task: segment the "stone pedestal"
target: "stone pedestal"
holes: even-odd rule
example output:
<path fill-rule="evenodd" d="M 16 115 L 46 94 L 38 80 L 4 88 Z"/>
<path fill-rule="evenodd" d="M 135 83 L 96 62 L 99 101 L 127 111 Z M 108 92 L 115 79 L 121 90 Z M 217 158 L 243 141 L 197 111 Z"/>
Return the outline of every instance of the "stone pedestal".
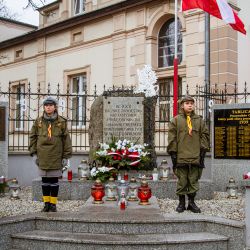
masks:
<path fill-rule="evenodd" d="M 68 182 L 67 179 L 61 179 L 59 182 L 60 187 L 59 188 L 59 200 L 87 200 L 90 196 L 91 190 L 92 184 L 93 186 L 93 181 L 88 180 L 86 181 L 78 180 L 78 178 L 73 178 L 72 182 Z M 176 195 L 176 179 L 172 179 L 165 181 L 147 181 L 152 190 L 152 194 L 158 198 L 162 198 L 179 199 Z M 200 185 L 200 189 L 197 195 L 197 199 L 212 199 L 214 191 L 214 185 L 211 180 L 203 180 L 205 179 L 199 181 Z M 36 200 L 42 200 L 41 178 L 38 178 L 32 181 L 33 199 Z"/>

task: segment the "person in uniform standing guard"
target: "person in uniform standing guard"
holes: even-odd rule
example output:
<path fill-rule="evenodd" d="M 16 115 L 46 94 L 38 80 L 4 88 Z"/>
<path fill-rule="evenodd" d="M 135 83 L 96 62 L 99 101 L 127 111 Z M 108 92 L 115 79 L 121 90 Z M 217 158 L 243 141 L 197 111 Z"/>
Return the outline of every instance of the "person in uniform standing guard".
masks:
<path fill-rule="evenodd" d="M 67 120 L 61 116 L 58 115 L 57 108 L 57 100 L 49 96 L 43 102 L 44 111 L 42 116 L 36 119 L 31 130 L 29 148 L 30 154 L 33 158 L 39 169 L 40 175 L 42 179 L 42 189 L 44 205 L 42 212 L 56 212 L 58 208 L 56 208 L 59 186 L 58 178 L 62 176 L 62 170 L 63 166 L 67 165 L 68 160 L 72 155 L 72 148 L 71 141 L 67 127 Z"/>
<path fill-rule="evenodd" d="M 194 201 L 196 194 L 199 189 L 199 185 L 198 181 L 201 177 L 204 166 L 204 160 L 206 152 L 209 150 L 209 133 L 205 123 L 201 116 L 195 114 L 194 109 L 194 99 L 190 96 L 186 96 L 180 101 L 181 108 L 181 112 L 171 120 L 169 125 L 168 140 L 168 145 L 167 150 L 171 157 L 173 165 L 173 170 L 178 179 L 176 193 L 179 198 L 179 203 L 176 209 L 177 212 L 181 213 L 186 209 L 185 198 L 186 194 L 188 197 L 188 203 L 187 210 L 190 210 L 195 213 L 200 213 L 201 211 Z"/>

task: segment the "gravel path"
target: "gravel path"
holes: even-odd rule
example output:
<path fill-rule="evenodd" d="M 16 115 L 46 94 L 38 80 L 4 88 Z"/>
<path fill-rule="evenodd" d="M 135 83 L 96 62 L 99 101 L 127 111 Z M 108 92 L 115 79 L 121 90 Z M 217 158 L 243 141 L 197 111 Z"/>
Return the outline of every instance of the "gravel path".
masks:
<path fill-rule="evenodd" d="M 244 204 L 245 200 L 244 196 L 240 195 L 238 199 L 230 199 L 226 198 L 227 194 L 222 192 L 216 192 L 213 200 L 197 200 L 197 205 L 201 208 L 202 214 L 242 221 L 245 219 L 244 208 Z M 36 212 L 40 212 L 43 207 L 43 203 L 39 201 L 32 201 L 32 191 L 31 187 L 22 188 L 21 194 L 21 198 L 18 200 L 12 200 L 7 196 L 0 198 L 0 217 L 2 217 L 27 214 Z M 69 200 L 67 201 L 59 201 L 57 207 L 59 211 L 79 211 L 79 208 L 84 205 L 84 201 L 78 200 Z M 173 214 L 179 214 L 175 210 L 178 204 L 178 200 L 166 199 L 158 199 L 158 200 L 162 213 Z M 186 213 L 193 213 L 188 211 L 183 212 Z"/>
<path fill-rule="evenodd" d="M 0 198 L 0 217 L 12 216 L 17 215 L 21 215 L 28 214 L 41 211 L 44 205 L 43 202 L 37 201 L 33 201 L 32 198 L 32 188 L 30 187 L 24 187 L 26 188 L 22 188 L 21 192 L 20 199 L 16 200 L 17 199 L 10 199 L 8 195 L 5 196 Z M 68 200 L 66 201 L 58 201 L 57 208 L 58 211 L 78 211 L 80 207 L 84 205 L 85 201 L 77 200 Z"/>
<path fill-rule="evenodd" d="M 243 221 L 245 218 L 245 197 L 241 195 L 239 195 L 238 199 L 228 199 L 227 197 L 227 193 L 223 192 L 215 192 L 214 197 L 214 199 L 210 200 L 199 200 L 195 201 L 197 205 L 198 206 L 199 206 L 201 210 L 201 214 L 220 217 L 234 220 Z M 170 214 L 169 213 L 173 214 L 174 213 L 178 214 L 175 210 L 178 204 L 178 200 L 164 199 L 158 199 L 159 204 L 162 212 Z M 192 214 L 192 212 L 190 211 L 186 211 L 183 213 L 188 213 Z"/>

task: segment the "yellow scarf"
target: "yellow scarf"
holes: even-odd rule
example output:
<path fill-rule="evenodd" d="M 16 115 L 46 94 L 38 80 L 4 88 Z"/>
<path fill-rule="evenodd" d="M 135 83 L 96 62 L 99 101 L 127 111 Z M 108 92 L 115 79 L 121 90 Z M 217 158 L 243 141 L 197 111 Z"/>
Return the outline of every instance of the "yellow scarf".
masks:
<path fill-rule="evenodd" d="M 187 115 L 187 119 L 188 133 L 191 137 L 192 135 L 192 124 L 191 119 L 189 115 Z"/>
<path fill-rule="evenodd" d="M 51 123 L 49 123 L 48 128 L 48 137 L 50 140 L 52 136 Z"/>

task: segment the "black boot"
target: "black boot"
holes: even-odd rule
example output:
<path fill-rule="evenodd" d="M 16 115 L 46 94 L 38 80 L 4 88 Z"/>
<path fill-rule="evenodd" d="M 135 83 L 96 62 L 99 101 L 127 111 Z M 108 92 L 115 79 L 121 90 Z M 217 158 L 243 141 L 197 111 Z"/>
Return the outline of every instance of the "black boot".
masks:
<path fill-rule="evenodd" d="M 180 213 L 184 212 L 185 209 L 186 211 L 185 204 L 185 195 L 179 195 L 179 203 L 176 209 L 177 212 Z"/>
<path fill-rule="evenodd" d="M 45 202 L 44 208 L 40 211 L 42 212 L 49 212 L 51 204 L 49 202 Z"/>
<path fill-rule="evenodd" d="M 200 208 L 196 205 L 194 201 L 195 195 L 196 194 L 188 194 L 188 198 L 189 200 L 187 210 L 189 210 L 193 212 L 194 213 L 201 213 L 201 212 Z"/>
<path fill-rule="evenodd" d="M 50 210 L 48 211 L 53 212 L 57 212 L 56 204 L 51 204 L 50 206 Z"/>

